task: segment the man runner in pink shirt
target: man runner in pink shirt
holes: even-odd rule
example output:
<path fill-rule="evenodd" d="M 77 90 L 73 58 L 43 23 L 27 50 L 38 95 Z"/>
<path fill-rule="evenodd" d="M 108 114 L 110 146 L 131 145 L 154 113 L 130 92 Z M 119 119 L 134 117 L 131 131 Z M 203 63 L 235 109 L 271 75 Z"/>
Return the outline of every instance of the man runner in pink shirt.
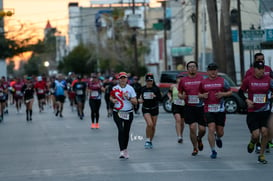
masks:
<path fill-rule="evenodd" d="M 206 131 L 204 117 L 203 101 L 199 99 L 198 95 L 199 91 L 199 87 L 201 82 L 204 78 L 201 75 L 197 74 L 198 66 L 197 62 L 193 61 L 189 61 L 186 66 L 188 71 L 188 75 L 182 78 L 180 81 L 178 88 L 179 92 L 179 96 L 180 98 L 185 100 L 184 117 L 186 124 L 188 124 L 190 129 L 190 138 L 193 146 L 193 150 L 192 155 L 194 156 L 198 154 L 198 148 L 201 152 L 203 149 L 202 137 L 204 136 Z M 198 130 L 198 135 L 197 133 Z"/>
<path fill-rule="evenodd" d="M 217 157 L 217 153 L 215 149 L 215 140 L 217 147 L 222 148 L 222 142 L 221 138 L 224 134 L 224 129 L 226 117 L 224 102 L 224 97 L 229 97 L 232 93 L 229 83 L 223 78 L 218 75 L 218 66 L 214 63 L 210 63 L 207 68 L 208 77 L 201 82 L 199 90 L 200 91 L 199 98 L 203 98 L 204 102 L 204 106 L 205 118 L 206 122 L 208 125 L 208 139 L 210 147 L 212 152 L 210 156 L 213 160 Z"/>

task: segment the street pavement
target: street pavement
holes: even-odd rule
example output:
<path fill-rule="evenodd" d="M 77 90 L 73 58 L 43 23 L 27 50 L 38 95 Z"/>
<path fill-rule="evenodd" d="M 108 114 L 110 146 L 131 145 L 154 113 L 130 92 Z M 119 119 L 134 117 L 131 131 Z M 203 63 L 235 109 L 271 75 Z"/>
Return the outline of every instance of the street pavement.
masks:
<path fill-rule="evenodd" d="M 257 163 L 257 156 L 255 153 L 249 154 L 246 149 L 250 136 L 245 121 L 245 115 L 241 114 L 229 114 L 226 121 L 225 134 L 223 138 L 223 148 L 217 149 L 218 155 L 217 159 L 212 160 L 209 156 L 210 152 L 207 139 L 207 135 L 203 138 L 204 150 L 196 156 L 191 156 L 192 146 L 189 137 L 189 129 L 186 124 L 184 131 L 184 140 L 183 144 L 178 144 L 175 131 L 175 123 L 172 114 L 165 113 L 161 107 L 158 121 L 156 135 L 153 142 L 155 148 L 147 150 L 144 149 L 145 134 L 145 122 L 141 114 L 136 116 L 132 125 L 129 146 L 128 148 L 130 156 L 129 160 L 120 160 L 116 126 L 111 118 L 107 118 L 105 102 L 102 101 L 100 121 L 101 129 L 90 129 L 90 111 L 88 103 L 86 101 L 85 116 L 82 121 L 76 116 L 76 111 L 72 112 L 67 102 L 65 103 L 63 119 L 55 116 L 52 109 L 46 108 L 44 112 L 39 113 L 37 107 L 37 100 L 34 109 L 33 118 L 32 122 L 27 122 L 25 118 L 25 112 L 17 114 L 14 105 L 9 105 L 9 114 L 5 116 L 4 122 L 0 124 L 0 181 L 25 181 L 29 180 L 36 181 L 110 181 L 137 181 L 141 180 L 158 181 L 174 180 L 195 181 L 209 181 L 268 180 L 273 180 L 273 158 L 271 153 L 265 155 L 269 163 L 265 165 Z"/>

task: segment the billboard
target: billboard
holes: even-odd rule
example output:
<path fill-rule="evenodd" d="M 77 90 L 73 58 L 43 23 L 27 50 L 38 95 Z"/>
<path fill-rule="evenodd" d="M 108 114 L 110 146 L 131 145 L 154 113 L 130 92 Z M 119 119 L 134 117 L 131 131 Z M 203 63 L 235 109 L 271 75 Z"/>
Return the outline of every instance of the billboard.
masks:
<path fill-rule="evenodd" d="M 133 0 L 92 0 L 89 2 L 93 5 L 101 5 L 116 4 L 129 4 L 133 3 Z M 136 4 L 137 3 L 150 3 L 150 0 L 134 0 Z"/>

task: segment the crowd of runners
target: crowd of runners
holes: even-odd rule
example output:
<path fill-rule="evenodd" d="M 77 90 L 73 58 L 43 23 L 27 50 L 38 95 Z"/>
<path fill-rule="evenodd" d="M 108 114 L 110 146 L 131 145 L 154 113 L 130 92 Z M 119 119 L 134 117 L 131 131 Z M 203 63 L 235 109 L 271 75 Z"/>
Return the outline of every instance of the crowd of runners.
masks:
<path fill-rule="evenodd" d="M 65 116 L 63 112 L 63 105 L 66 99 L 69 103 L 72 111 L 82 120 L 85 116 L 85 103 L 88 102 L 90 110 L 90 129 L 99 129 L 101 101 L 105 100 L 108 117 L 112 117 L 118 129 L 118 139 L 120 151 L 120 158 L 128 159 L 129 155 L 127 150 L 131 125 L 135 114 L 139 114 L 141 106 L 141 111 L 146 124 L 146 139 L 144 145 L 145 149 L 153 149 L 153 141 L 156 131 L 156 126 L 159 113 L 159 106 L 162 98 L 160 90 L 156 84 L 153 74 L 147 73 L 144 78 L 144 85 L 139 84 L 139 77 L 135 76 L 131 77 L 129 73 L 123 72 L 104 77 L 97 73 L 93 73 L 89 76 L 76 75 L 75 73 L 71 72 L 66 76 L 59 74 L 53 77 L 39 76 L 25 76 L 22 78 L 16 78 L 8 81 L 4 76 L 0 81 L 0 123 L 4 120 L 5 114 L 8 114 L 8 109 L 9 105 L 14 104 L 18 113 L 25 111 L 26 117 L 26 121 L 32 121 L 33 105 L 34 100 L 37 98 L 39 112 L 43 112 L 46 106 L 52 109 L 55 116 L 61 118 Z M 232 93 L 229 83 L 224 79 L 218 75 L 218 64 L 212 63 L 207 66 L 207 79 L 198 74 L 198 65 L 196 61 L 191 61 L 186 64 L 187 74 L 177 74 L 177 82 L 170 87 L 168 95 L 172 105 L 172 111 L 175 123 L 178 144 L 183 144 L 183 132 L 186 124 L 189 128 L 189 137 L 193 147 L 192 156 L 196 156 L 198 152 L 203 150 L 203 143 L 202 141 L 207 131 L 208 141 L 211 151 L 210 157 L 213 159 L 217 158 L 217 153 L 216 146 L 221 149 L 223 146 L 222 138 L 224 135 L 224 130 L 226 118 L 224 103 L 224 97 L 230 96 Z M 263 54 L 259 53 L 255 55 L 255 60 L 252 67 L 247 72 L 240 89 L 239 94 L 246 102 L 248 106 L 248 112 L 246 117 L 246 121 L 251 137 L 247 149 L 249 153 L 253 152 L 256 145 L 256 152 L 258 155 L 258 162 L 266 165 L 265 152 L 269 152 L 272 145 L 273 111 L 270 100 L 273 89 L 272 71 L 270 67 L 264 65 L 264 58 Z"/>

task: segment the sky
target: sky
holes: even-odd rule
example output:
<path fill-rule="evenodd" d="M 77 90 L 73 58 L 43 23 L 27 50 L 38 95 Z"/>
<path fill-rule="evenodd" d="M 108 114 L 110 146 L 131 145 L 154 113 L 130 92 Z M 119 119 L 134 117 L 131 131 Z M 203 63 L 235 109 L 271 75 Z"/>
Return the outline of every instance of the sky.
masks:
<path fill-rule="evenodd" d="M 62 36 L 67 34 L 68 21 L 68 2 L 78 2 L 80 6 L 90 6 L 90 0 L 3 0 L 4 9 L 13 9 L 15 14 L 12 16 L 6 18 L 6 22 L 5 30 L 8 31 L 15 28 L 19 29 L 22 23 L 29 29 L 34 29 L 40 37 L 40 39 L 43 38 L 43 31 L 45 27 L 48 19 L 53 27 L 56 27 L 60 31 Z M 150 0 L 153 4 L 158 0 Z"/>

